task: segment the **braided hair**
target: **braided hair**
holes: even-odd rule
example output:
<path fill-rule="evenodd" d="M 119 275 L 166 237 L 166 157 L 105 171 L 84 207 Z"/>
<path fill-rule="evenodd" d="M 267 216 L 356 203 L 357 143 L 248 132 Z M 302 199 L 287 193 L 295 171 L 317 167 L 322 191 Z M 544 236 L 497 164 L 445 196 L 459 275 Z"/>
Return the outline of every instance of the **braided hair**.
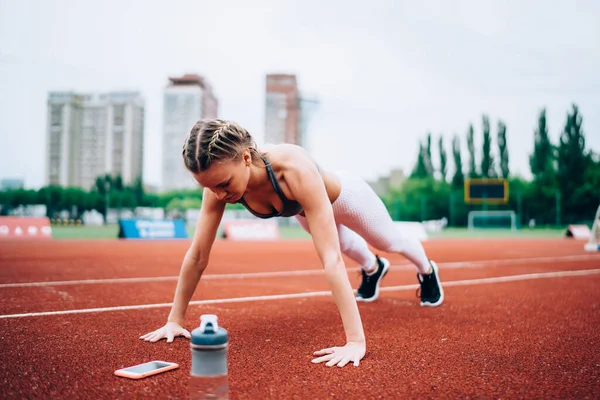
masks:
<path fill-rule="evenodd" d="M 249 132 L 236 123 L 219 119 L 205 119 L 197 122 L 186 137 L 182 153 L 186 168 L 191 172 L 196 174 L 207 170 L 213 162 L 217 162 L 233 160 L 237 159 L 246 148 L 250 150 L 253 161 L 261 159 L 261 154 L 258 150 L 255 142 Z"/>

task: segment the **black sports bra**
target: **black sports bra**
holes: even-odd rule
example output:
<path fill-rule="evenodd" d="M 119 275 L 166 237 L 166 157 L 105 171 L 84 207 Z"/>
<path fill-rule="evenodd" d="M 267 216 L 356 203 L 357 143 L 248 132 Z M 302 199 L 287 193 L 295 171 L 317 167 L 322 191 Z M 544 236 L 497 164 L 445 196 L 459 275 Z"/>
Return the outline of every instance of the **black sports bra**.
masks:
<path fill-rule="evenodd" d="M 245 201 L 243 197 L 237 202 L 241 204 L 256 217 L 264 219 L 275 217 L 289 217 L 294 216 L 303 211 L 303 207 L 295 200 L 289 200 L 284 194 L 278 182 L 274 172 L 268 160 L 263 156 L 262 158 L 266 166 L 269 178 L 276 193 L 282 201 L 282 207 L 280 211 L 275 210 L 273 213 L 267 214 L 259 213 L 251 209 Z"/>

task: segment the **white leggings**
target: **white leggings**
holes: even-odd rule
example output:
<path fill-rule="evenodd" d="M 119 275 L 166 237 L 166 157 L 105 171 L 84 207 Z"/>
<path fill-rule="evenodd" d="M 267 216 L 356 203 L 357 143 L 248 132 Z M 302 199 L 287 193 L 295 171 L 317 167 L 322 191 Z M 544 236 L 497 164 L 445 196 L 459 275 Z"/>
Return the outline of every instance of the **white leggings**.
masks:
<path fill-rule="evenodd" d="M 359 177 L 340 172 L 336 173 L 341 183 L 341 193 L 332 205 L 342 253 L 358 263 L 364 270 L 369 270 L 375 265 L 375 256 L 369 249 L 367 243 L 381 251 L 402 254 L 415 265 L 419 273 L 424 274 L 429 271 L 429 262 L 421 242 L 416 238 L 404 235 L 393 222 L 382 201 L 367 183 Z M 306 218 L 297 214 L 296 219 L 305 230 L 310 233 Z"/>

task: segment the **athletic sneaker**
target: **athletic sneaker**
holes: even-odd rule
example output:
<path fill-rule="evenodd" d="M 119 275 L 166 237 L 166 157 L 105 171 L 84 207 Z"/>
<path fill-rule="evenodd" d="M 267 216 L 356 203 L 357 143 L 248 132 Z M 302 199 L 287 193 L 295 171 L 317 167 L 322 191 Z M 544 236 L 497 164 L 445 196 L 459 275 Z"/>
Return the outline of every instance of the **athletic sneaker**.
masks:
<path fill-rule="evenodd" d="M 432 272 L 427 275 L 416 274 L 420 284 L 420 289 L 417 290 L 417 295 L 420 295 L 421 301 L 420 305 L 428 307 L 436 307 L 442 304 L 444 297 L 443 289 L 439 279 L 438 268 L 434 261 L 429 260 L 432 267 Z"/>
<path fill-rule="evenodd" d="M 377 271 L 370 275 L 369 275 L 363 270 L 361 271 L 362 275 L 362 282 L 357 292 L 356 300 L 363 302 L 373 302 L 379 297 L 379 286 L 382 279 L 386 274 L 389 268 L 390 264 L 387 259 L 376 256 L 377 264 Z"/>

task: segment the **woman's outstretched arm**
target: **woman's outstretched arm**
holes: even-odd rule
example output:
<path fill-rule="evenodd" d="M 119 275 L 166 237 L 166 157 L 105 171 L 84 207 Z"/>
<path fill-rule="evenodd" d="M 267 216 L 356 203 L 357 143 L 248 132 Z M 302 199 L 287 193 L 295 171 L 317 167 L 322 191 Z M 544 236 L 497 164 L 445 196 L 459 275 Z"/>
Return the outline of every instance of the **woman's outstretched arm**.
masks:
<path fill-rule="evenodd" d="M 334 299 L 340 313 L 347 340 L 346 346 L 323 349 L 314 354 L 321 357 L 312 360 L 317 363 L 327 361 L 327 366 L 343 366 L 352 361 L 356 367 L 364 356 L 366 349 L 365 337 L 361 319 L 358 308 L 341 253 L 333 211 L 324 183 L 314 163 L 309 159 L 300 156 L 284 173 L 286 182 L 294 197 L 303 207 L 316 250 L 325 269 L 326 277 Z"/>
<path fill-rule="evenodd" d="M 191 298 L 208 263 L 210 254 L 224 210 L 225 204 L 217 200 L 214 194 L 209 189 L 204 189 L 202 207 L 199 215 L 193 240 L 184 258 L 180 272 L 172 306 L 167 322 L 163 327 L 140 337 L 146 341 L 155 342 L 164 338 L 170 343 L 177 336 L 184 336 L 189 338 L 189 332 L 183 328 L 184 317 Z"/>

